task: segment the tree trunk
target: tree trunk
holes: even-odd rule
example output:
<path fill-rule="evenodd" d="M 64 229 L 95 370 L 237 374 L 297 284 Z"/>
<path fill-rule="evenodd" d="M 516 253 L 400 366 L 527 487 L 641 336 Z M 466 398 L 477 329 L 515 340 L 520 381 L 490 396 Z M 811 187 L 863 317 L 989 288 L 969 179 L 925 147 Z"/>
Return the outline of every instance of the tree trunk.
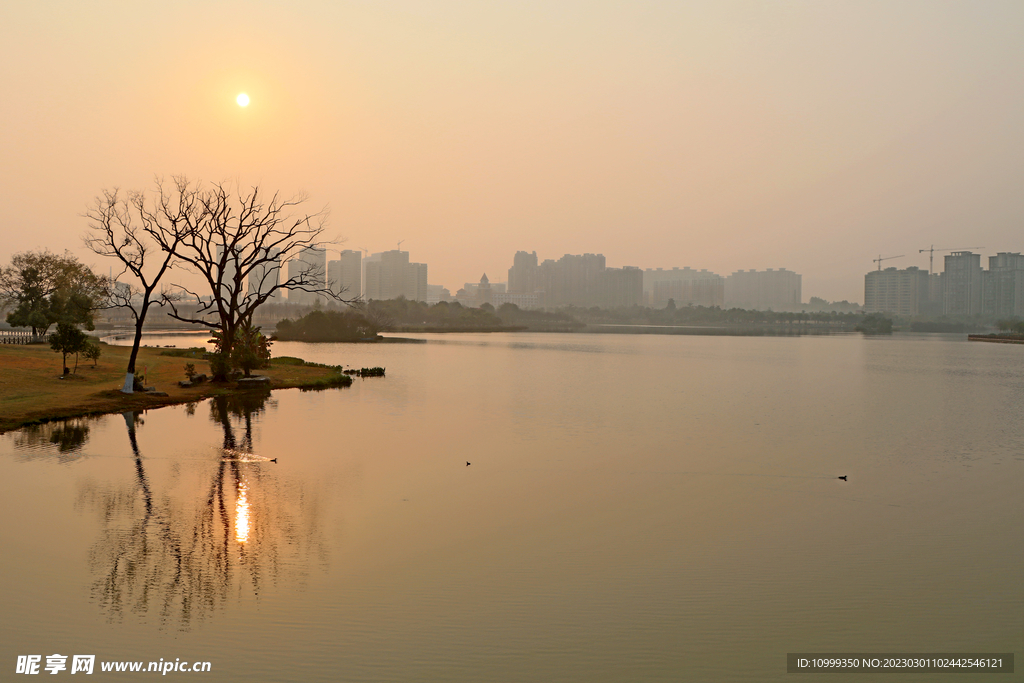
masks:
<path fill-rule="evenodd" d="M 129 394 L 133 393 L 134 378 L 136 361 L 141 341 L 143 324 L 148 306 L 144 305 L 141 313 L 137 318 L 135 328 L 135 334 L 132 348 L 126 373 L 125 383 L 121 391 Z"/>

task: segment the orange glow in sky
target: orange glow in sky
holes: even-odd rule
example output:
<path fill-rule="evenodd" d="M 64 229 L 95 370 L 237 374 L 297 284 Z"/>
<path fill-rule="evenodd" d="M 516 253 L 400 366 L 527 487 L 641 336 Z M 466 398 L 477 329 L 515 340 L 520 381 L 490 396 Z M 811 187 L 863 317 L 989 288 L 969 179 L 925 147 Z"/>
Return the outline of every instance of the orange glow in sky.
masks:
<path fill-rule="evenodd" d="M 803 274 L 803 297 L 862 300 L 863 277 L 878 254 L 909 254 L 898 265 L 928 267 L 918 249 L 934 244 L 985 244 L 987 253 L 1024 250 L 1024 40 L 1024 3 L 1014 0 L 962 3 L 909 0 L 902 2 L 735 1 L 697 2 L 423 2 L 339 3 L 307 0 L 256 5 L 233 0 L 220 3 L 71 3 L 54 13 L 46 3 L 8 3 L 0 13 L 0 154 L 1 262 L 26 249 L 69 250 L 101 270 L 108 266 L 82 248 L 83 210 L 105 188 L 150 189 L 156 175 L 261 185 L 287 195 L 308 192 L 312 212 L 330 206 L 330 237 L 348 238 L 342 248 L 392 249 L 400 239 L 413 260 L 429 264 L 429 281 L 455 290 L 486 272 L 493 283 L 504 281 L 515 250 L 537 251 L 541 259 L 572 253 L 604 253 L 610 266 L 707 268 L 725 276 L 738 269 L 786 268 Z M 259 107 L 230 101 L 243 90 Z"/>

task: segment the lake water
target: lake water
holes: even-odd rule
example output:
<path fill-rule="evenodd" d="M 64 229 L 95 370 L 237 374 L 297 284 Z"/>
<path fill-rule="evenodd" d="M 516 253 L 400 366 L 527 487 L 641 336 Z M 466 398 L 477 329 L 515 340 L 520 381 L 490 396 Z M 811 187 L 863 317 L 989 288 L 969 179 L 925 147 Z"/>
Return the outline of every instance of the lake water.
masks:
<path fill-rule="evenodd" d="M 1024 638 L 1024 495 L 1024 348 L 936 336 L 718 337 L 633 335 L 469 334 L 423 335 L 421 344 L 343 345 L 275 344 L 274 353 L 334 364 L 387 367 L 387 377 L 356 380 L 351 388 L 314 393 L 293 391 L 48 425 L 0 436 L 0 665 L 10 674 L 19 654 L 95 654 L 99 660 L 211 661 L 213 681 L 784 681 L 787 652 L 1017 652 Z M 934 680 L 934 674 L 883 674 L 873 680 Z M 802 674 L 797 680 L 861 680 L 859 676 Z M 942 681 L 976 680 L 975 674 L 940 675 Z"/>

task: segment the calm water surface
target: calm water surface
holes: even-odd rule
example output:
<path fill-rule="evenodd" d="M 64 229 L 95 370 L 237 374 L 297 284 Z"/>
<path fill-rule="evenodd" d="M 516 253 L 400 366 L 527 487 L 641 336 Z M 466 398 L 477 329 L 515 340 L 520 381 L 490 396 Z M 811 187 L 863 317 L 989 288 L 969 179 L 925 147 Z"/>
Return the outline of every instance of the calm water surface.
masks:
<path fill-rule="evenodd" d="M 783 681 L 788 651 L 1023 652 L 1024 348 L 925 336 L 809 338 L 494 334 L 424 336 L 423 344 L 339 345 L 275 344 L 275 353 L 335 364 L 387 367 L 387 377 L 357 380 L 351 388 L 311 394 L 293 391 L 54 424 L 0 436 L 0 666 L 13 673 L 17 654 L 95 654 L 99 660 L 204 660 L 212 662 L 211 681 Z M 931 680 L 934 676 L 903 674 L 873 680 Z M 975 680 L 976 676 L 944 674 L 942 681 Z"/>

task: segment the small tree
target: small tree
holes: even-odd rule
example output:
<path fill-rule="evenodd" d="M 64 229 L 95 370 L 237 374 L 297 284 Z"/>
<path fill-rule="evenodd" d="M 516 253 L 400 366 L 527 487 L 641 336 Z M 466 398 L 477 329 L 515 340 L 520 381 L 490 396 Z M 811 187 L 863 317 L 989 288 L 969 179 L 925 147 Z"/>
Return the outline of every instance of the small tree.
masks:
<path fill-rule="evenodd" d="M 85 358 L 93 361 L 93 369 L 97 366 L 98 359 L 101 355 L 101 347 L 96 342 L 89 341 L 83 352 Z"/>
<path fill-rule="evenodd" d="M 63 374 L 67 374 L 67 356 L 71 354 L 77 354 L 84 350 L 89 342 L 88 337 L 74 325 L 67 323 L 58 323 L 56 331 L 49 335 L 48 340 L 53 351 L 62 353 L 62 364 Z M 77 360 L 75 369 L 77 372 Z"/>
<path fill-rule="evenodd" d="M 10 265 L 0 269 L 0 306 L 14 307 L 7 317 L 8 324 L 20 327 L 31 327 L 34 335 L 43 335 L 52 324 L 59 322 L 82 325 L 92 330 L 93 312 L 105 289 L 103 280 L 69 253 L 60 255 L 47 251 L 17 253 L 13 256 Z"/>
<path fill-rule="evenodd" d="M 271 357 L 270 346 L 271 342 L 261 331 L 260 327 L 246 323 L 237 330 L 233 347 L 230 353 L 231 360 L 233 365 L 243 370 L 245 377 L 249 377 L 253 369 L 266 367 L 269 363 Z"/>

